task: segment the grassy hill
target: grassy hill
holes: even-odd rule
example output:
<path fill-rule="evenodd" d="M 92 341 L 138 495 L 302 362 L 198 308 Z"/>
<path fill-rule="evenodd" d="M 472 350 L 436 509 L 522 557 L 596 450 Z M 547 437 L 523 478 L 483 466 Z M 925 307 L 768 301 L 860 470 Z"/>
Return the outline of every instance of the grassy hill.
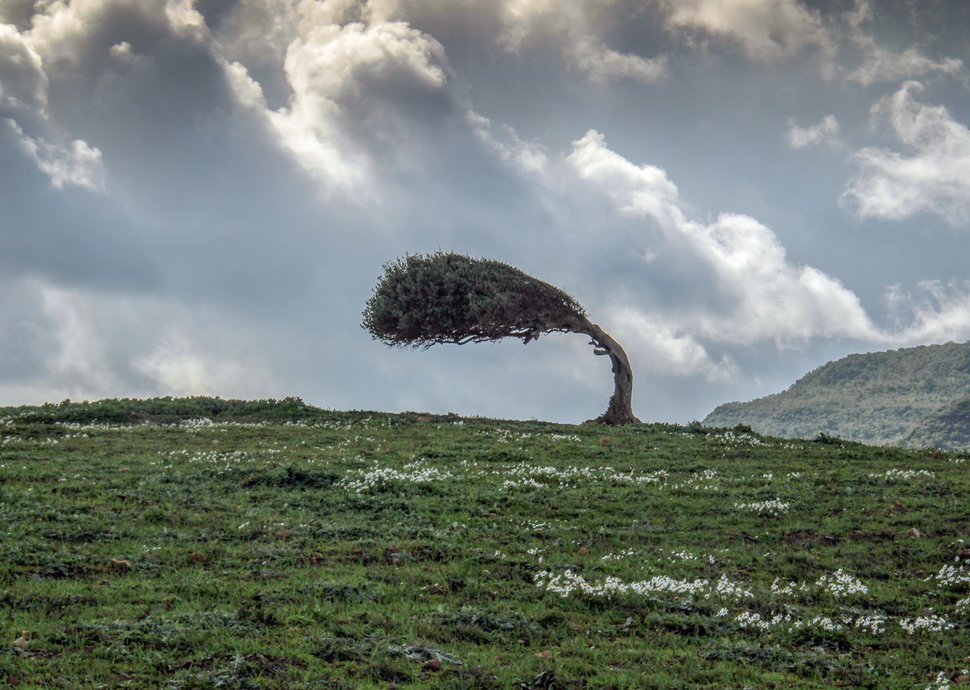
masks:
<path fill-rule="evenodd" d="M 906 439 L 905 445 L 913 447 L 922 447 L 951 449 L 956 448 L 970 448 L 970 398 L 963 398 L 944 406 L 919 422 Z"/>
<path fill-rule="evenodd" d="M 838 442 L 787 441 L 735 430 L 657 425 L 606 427 L 319 410 L 292 399 L 251 403 L 195 398 L 0 409 L 0 625 L 0 685 L 25 688 L 726 688 L 940 688 L 966 667 L 970 604 L 970 472 L 964 455 L 881 448 Z"/>
<path fill-rule="evenodd" d="M 970 343 L 927 346 L 884 352 L 852 355 L 820 367 L 799 380 L 786 391 L 748 402 L 737 402 L 720 405 L 703 422 L 713 426 L 749 425 L 758 432 L 791 438 L 812 438 L 821 433 L 868 443 L 920 446 L 970 447 L 970 433 L 940 426 L 955 417 L 946 413 L 946 408 L 970 396 Z"/>

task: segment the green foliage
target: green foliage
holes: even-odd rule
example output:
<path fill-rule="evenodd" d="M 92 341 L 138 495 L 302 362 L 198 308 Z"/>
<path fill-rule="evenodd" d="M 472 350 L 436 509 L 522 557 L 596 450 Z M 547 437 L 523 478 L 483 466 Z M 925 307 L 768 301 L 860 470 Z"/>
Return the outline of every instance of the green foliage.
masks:
<path fill-rule="evenodd" d="M 183 398 L 162 397 L 147 399 L 110 399 L 86 402 L 73 402 L 67 399 L 58 404 L 45 404 L 40 406 L 9 407 L 0 409 L 0 417 L 15 416 L 24 421 L 35 422 L 65 422 L 82 424 L 101 423 L 129 424 L 142 422 L 173 423 L 186 419 L 199 418 L 242 421 L 257 420 L 293 421 L 311 418 L 324 418 L 329 413 L 304 403 L 300 398 L 290 397 L 279 400 L 263 400 L 247 401 L 198 396 Z"/>
<path fill-rule="evenodd" d="M 435 344 L 494 341 L 507 337 L 523 338 L 526 342 L 545 332 L 570 330 L 584 314 L 583 308 L 571 297 L 561 290 L 534 278 L 511 266 L 495 260 L 470 258 L 459 254 L 438 252 L 434 254 L 409 256 L 388 263 L 363 312 L 363 326 L 375 338 L 388 345 L 426 347 Z"/>
<path fill-rule="evenodd" d="M 903 445 L 913 447 L 970 448 L 970 403 L 965 403 L 970 385 L 970 344 L 926 346 L 883 352 L 852 355 L 819 368 L 799 380 L 786 391 L 748 402 L 734 402 L 720 406 L 703 420 L 706 425 L 726 427 L 741 423 L 749 425 L 758 432 L 793 438 L 813 438 L 821 434 L 866 443 Z"/>
<path fill-rule="evenodd" d="M 943 406 L 919 422 L 910 433 L 906 440 L 905 445 L 913 447 L 922 447 L 948 449 L 970 448 L 970 398 L 963 398 Z"/>
<path fill-rule="evenodd" d="M 747 430 L 665 425 L 603 427 L 317 410 L 297 403 L 167 399 L 0 409 L 0 616 L 0 686 L 31 688 L 378 688 L 647 687 L 922 688 L 963 670 L 970 613 L 967 505 L 970 483 L 964 456 L 842 443 L 791 442 L 759 436 Z M 100 410 L 123 422 L 75 421 Z M 562 594 L 549 585 L 586 582 Z M 217 412 L 199 423 L 202 405 Z M 856 581 L 867 591 L 846 591 Z"/>

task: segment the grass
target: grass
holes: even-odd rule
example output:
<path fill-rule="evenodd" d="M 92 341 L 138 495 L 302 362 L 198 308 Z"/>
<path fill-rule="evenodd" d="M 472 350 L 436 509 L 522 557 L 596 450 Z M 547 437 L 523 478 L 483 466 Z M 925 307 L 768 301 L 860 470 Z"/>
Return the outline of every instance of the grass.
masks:
<path fill-rule="evenodd" d="M 73 404 L 0 410 L 0 684 L 23 688 L 726 688 L 943 688 L 970 665 L 970 468 L 963 455 L 869 447 L 826 437 L 817 442 L 768 439 L 745 431 L 657 425 L 611 428 L 427 416 L 327 412 L 289 402 L 202 406 L 181 401 L 117 401 L 101 408 Z"/>

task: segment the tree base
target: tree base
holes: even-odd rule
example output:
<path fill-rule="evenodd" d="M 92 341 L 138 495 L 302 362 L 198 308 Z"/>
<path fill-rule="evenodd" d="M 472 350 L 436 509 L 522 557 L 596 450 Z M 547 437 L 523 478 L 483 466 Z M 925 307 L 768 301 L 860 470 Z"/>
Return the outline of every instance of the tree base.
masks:
<path fill-rule="evenodd" d="M 623 412 L 616 410 L 609 409 L 598 417 L 594 419 L 587 420 L 584 424 L 602 424 L 616 426 L 631 424 L 638 424 L 643 423 L 631 412 Z"/>

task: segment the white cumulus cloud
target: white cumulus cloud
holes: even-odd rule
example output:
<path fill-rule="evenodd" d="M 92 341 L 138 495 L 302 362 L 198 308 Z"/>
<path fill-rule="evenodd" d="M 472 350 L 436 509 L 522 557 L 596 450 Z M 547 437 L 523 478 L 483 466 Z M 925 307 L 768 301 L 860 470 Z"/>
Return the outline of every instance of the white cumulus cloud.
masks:
<path fill-rule="evenodd" d="M 854 10 L 847 15 L 851 40 L 862 50 L 864 57 L 863 62 L 848 73 L 847 80 L 866 86 L 882 82 L 894 82 L 921 77 L 933 72 L 948 74 L 959 74 L 963 68 L 962 60 L 950 57 L 945 57 L 935 60 L 925 55 L 919 46 L 911 46 L 900 52 L 893 52 L 879 45 L 874 37 L 863 30 L 862 25 L 872 21 L 874 17 L 874 10 L 870 0 L 857 0 Z"/>
<path fill-rule="evenodd" d="M 486 148 L 499 157 L 503 162 L 511 164 L 523 171 L 533 173 L 542 171 L 547 163 L 547 157 L 543 148 L 535 143 L 523 141 L 512 127 L 506 125 L 500 128 L 500 132 L 496 133 L 491 120 L 473 111 L 467 111 L 466 120 L 477 137 L 485 144 Z"/>
<path fill-rule="evenodd" d="M 608 148 L 602 135 L 592 130 L 576 142 L 568 160 L 583 179 L 613 200 L 621 212 L 653 221 L 663 233 L 664 251 L 685 255 L 695 271 L 713 286 L 709 300 L 667 315 L 667 323 L 697 337 L 723 342 L 748 344 L 770 339 L 780 343 L 799 342 L 816 337 L 878 338 L 878 332 L 861 305 L 857 296 L 834 278 L 810 266 L 791 264 L 776 234 L 752 217 L 724 212 L 711 221 L 696 220 L 663 170 L 649 165 L 636 165 Z M 652 263 L 658 262 L 656 246 L 651 249 Z"/>
<path fill-rule="evenodd" d="M 920 82 L 906 82 L 896 93 L 882 99 L 872 107 L 872 117 L 877 122 L 887 122 L 904 150 L 896 150 L 880 147 L 867 147 L 853 155 L 858 171 L 845 188 L 842 198 L 862 218 L 902 220 L 919 213 L 935 214 L 954 226 L 963 225 L 970 217 L 970 131 L 967 126 L 953 119 L 946 107 L 921 103 L 916 97 L 924 90 Z"/>
<path fill-rule="evenodd" d="M 680 377 L 700 376 L 710 382 L 731 381 L 739 372 L 737 365 L 726 355 L 717 360 L 712 357 L 704 346 L 692 335 L 665 322 L 667 318 L 662 314 L 649 314 L 630 305 L 607 314 L 610 323 L 617 323 L 616 336 L 629 345 L 629 355 L 639 363 L 638 370 Z"/>
<path fill-rule="evenodd" d="M 367 179 L 370 163 L 365 152 L 344 139 L 342 128 L 348 124 L 347 101 L 372 96 L 363 89 L 376 83 L 398 88 L 408 87 L 415 93 L 437 91 L 447 83 L 444 51 L 437 41 L 402 22 L 367 25 L 358 23 L 309 27 L 305 34 L 291 43 L 286 53 L 285 72 L 293 94 L 289 104 L 278 110 L 266 112 L 269 122 L 282 144 L 307 171 L 337 188 L 350 191 L 362 189 Z M 245 103 L 253 106 L 261 101 L 254 82 L 246 77 L 237 62 L 232 68 L 232 82 Z M 394 138 L 395 110 L 390 106 L 383 111 L 386 130 L 373 135 Z M 378 103 L 372 102 L 371 112 L 378 110 Z"/>
<path fill-rule="evenodd" d="M 18 138 L 22 149 L 41 171 L 49 177 L 53 186 L 59 190 L 67 186 L 76 186 L 97 192 L 105 192 L 105 183 L 101 152 L 96 148 L 79 139 L 64 145 L 53 144 L 41 138 L 29 137 L 13 119 L 7 119 L 6 123 L 13 131 Z"/>
<path fill-rule="evenodd" d="M 0 113 L 21 107 L 42 111 L 46 108 L 48 95 L 48 79 L 43 67 L 41 58 L 27 39 L 12 25 L 0 24 Z"/>
<path fill-rule="evenodd" d="M 667 59 L 664 55 L 647 58 L 636 54 L 617 51 L 604 44 L 602 27 L 597 26 L 589 17 L 593 4 L 585 0 L 505 0 L 500 7 L 503 29 L 497 41 L 510 52 L 518 52 L 528 37 L 540 31 L 551 31 L 557 34 L 561 50 L 569 64 L 593 83 L 604 84 L 616 79 L 627 79 L 648 83 L 658 82 L 667 76 Z"/>
<path fill-rule="evenodd" d="M 795 149 L 803 149 L 824 144 L 831 146 L 837 145 L 840 130 L 838 120 L 832 115 L 826 115 L 818 124 L 804 128 L 798 126 L 790 119 L 787 134 L 787 140 L 790 146 Z"/>
<path fill-rule="evenodd" d="M 762 0 L 756 3 L 749 0 L 663 0 L 668 12 L 667 22 L 669 27 L 676 30 L 698 31 L 733 42 L 752 60 L 766 62 L 789 58 L 811 48 L 816 48 L 827 60 L 835 54 L 835 45 L 818 12 L 812 11 L 796 0 Z"/>
<path fill-rule="evenodd" d="M 59 190 L 67 186 L 78 186 L 94 191 L 104 191 L 105 186 L 101 152 L 80 138 L 72 140 L 51 123 L 48 111 L 49 81 L 40 52 L 31 34 L 22 34 L 12 25 L 0 25 L 0 125 L 10 129 L 24 154 L 50 179 L 53 186 Z M 44 136 L 35 131 L 42 129 Z"/>
<path fill-rule="evenodd" d="M 572 42 L 568 52 L 575 66 L 593 82 L 603 84 L 620 77 L 652 84 L 666 77 L 667 71 L 667 58 L 663 56 L 649 59 L 637 55 L 618 52 L 598 43 L 591 38 L 583 36 Z"/>
<path fill-rule="evenodd" d="M 897 286 L 890 286 L 886 292 L 886 302 L 897 323 L 897 329 L 886 339 L 898 346 L 910 346 L 920 344 L 970 340 L 970 281 L 951 281 L 927 280 L 920 283 L 916 292 L 905 292 Z"/>

